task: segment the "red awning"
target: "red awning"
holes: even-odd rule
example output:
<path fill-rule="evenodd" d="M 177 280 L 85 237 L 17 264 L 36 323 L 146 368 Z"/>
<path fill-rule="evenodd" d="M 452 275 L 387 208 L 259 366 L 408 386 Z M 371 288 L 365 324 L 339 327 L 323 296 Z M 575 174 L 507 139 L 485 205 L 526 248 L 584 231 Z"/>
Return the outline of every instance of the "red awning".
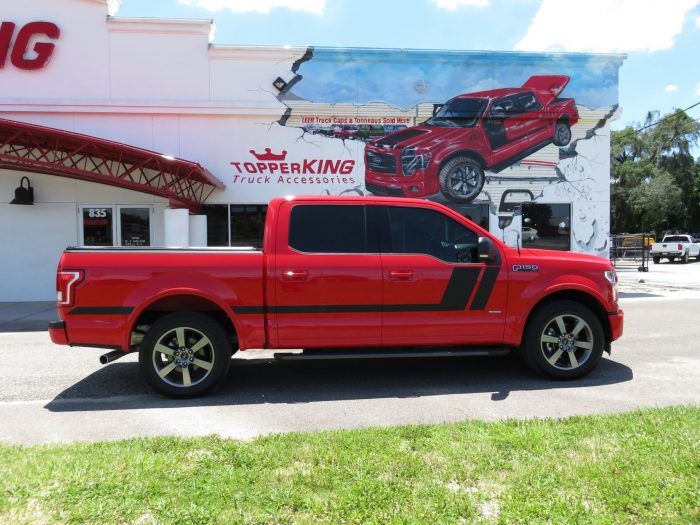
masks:
<path fill-rule="evenodd" d="M 0 118 L 0 168 L 48 174 L 110 185 L 151 194 L 167 198 L 175 205 L 197 210 L 215 189 L 224 189 L 225 185 L 198 163 L 109 140 L 48 127 Z"/>

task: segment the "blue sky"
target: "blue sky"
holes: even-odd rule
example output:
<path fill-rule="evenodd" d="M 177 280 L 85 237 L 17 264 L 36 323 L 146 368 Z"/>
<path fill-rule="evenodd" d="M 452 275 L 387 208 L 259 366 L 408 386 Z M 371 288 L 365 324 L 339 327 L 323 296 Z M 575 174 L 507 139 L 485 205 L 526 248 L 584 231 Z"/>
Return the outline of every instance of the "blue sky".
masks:
<path fill-rule="evenodd" d="M 452 0 L 122 0 L 116 16 L 192 18 L 212 18 L 216 25 L 215 44 L 243 44 L 469 50 L 601 52 L 627 53 L 628 57 L 620 69 L 619 98 L 624 113 L 615 128 L 644 120 L 647 111 L 656 109 L 664 113 L 676 108 L 685 108 L 700 100 L 700 0 Z M 700 118 L 700 105 L 688 112 L 695 118 Z"/>

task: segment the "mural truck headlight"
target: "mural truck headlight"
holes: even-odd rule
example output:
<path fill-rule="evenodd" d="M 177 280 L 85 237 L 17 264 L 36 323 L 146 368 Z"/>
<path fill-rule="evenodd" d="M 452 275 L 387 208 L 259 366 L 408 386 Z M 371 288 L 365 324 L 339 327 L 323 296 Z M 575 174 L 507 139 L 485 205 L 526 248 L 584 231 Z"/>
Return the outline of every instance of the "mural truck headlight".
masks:
<path fill-rule="evenodd" d="M 402 172 L 404 176 L 412 176 L 417 169 L 424 169 L 428 167 L 431 159 L 431 153 L 424 149 L 417 147 L 405 147 L 402 151 L 401 156 Z"/>

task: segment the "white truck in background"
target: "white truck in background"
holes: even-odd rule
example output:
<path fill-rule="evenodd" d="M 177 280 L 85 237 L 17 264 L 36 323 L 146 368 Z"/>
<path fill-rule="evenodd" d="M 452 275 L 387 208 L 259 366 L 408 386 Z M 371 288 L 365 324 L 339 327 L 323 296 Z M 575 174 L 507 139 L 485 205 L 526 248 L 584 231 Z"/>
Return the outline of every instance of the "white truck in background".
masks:
<path fill-rule="evenodd" d="M 666 235 L 661 242 L 653 243 L 651 247 L 650 255 L 654 263 L 659 263 L 662 258 L 666 258 L 672 263 L 677 257 L 683 264 L 688 263 L 690 258 L 694 257 L 700 262 L 700 242 L 697 242 L 691 235 L 683 234 L 674 234 L 672 235 Z"/>

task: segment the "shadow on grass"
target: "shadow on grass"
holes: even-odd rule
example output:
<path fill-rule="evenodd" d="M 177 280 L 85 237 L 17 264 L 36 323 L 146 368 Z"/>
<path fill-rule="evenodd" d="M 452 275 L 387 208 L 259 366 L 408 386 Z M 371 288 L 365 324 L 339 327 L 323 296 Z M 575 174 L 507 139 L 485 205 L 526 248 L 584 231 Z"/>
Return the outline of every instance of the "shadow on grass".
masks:
<path fill-rule="evenodd" d="M 630 381 L 633 377 L 632 369 L 607 358 L 602 359 L 597 368 L 585 378 L 574 381 L 553 381 L 535 375 L 515 356 L 501 357 L 394 358 L 390 359 L 306 361 L 276 361 L 272 359 L 233 359 L 228 375 L 220 386 L 204 397 L 187 400 L 174 400 L 153 393 L 142 379 L 137 363 L 116 363 L 106 366 L 63 391 L 45 406 L 48 410 L 58 412 L 167 408 L 182 407 L 304 403 L 322 401 L 372 399 L 392 397 L 405 398 L 456 394 L 491 393 L 491 401 L 505 400 L 512 391 L 551 390 L 600 386 Z"/>

